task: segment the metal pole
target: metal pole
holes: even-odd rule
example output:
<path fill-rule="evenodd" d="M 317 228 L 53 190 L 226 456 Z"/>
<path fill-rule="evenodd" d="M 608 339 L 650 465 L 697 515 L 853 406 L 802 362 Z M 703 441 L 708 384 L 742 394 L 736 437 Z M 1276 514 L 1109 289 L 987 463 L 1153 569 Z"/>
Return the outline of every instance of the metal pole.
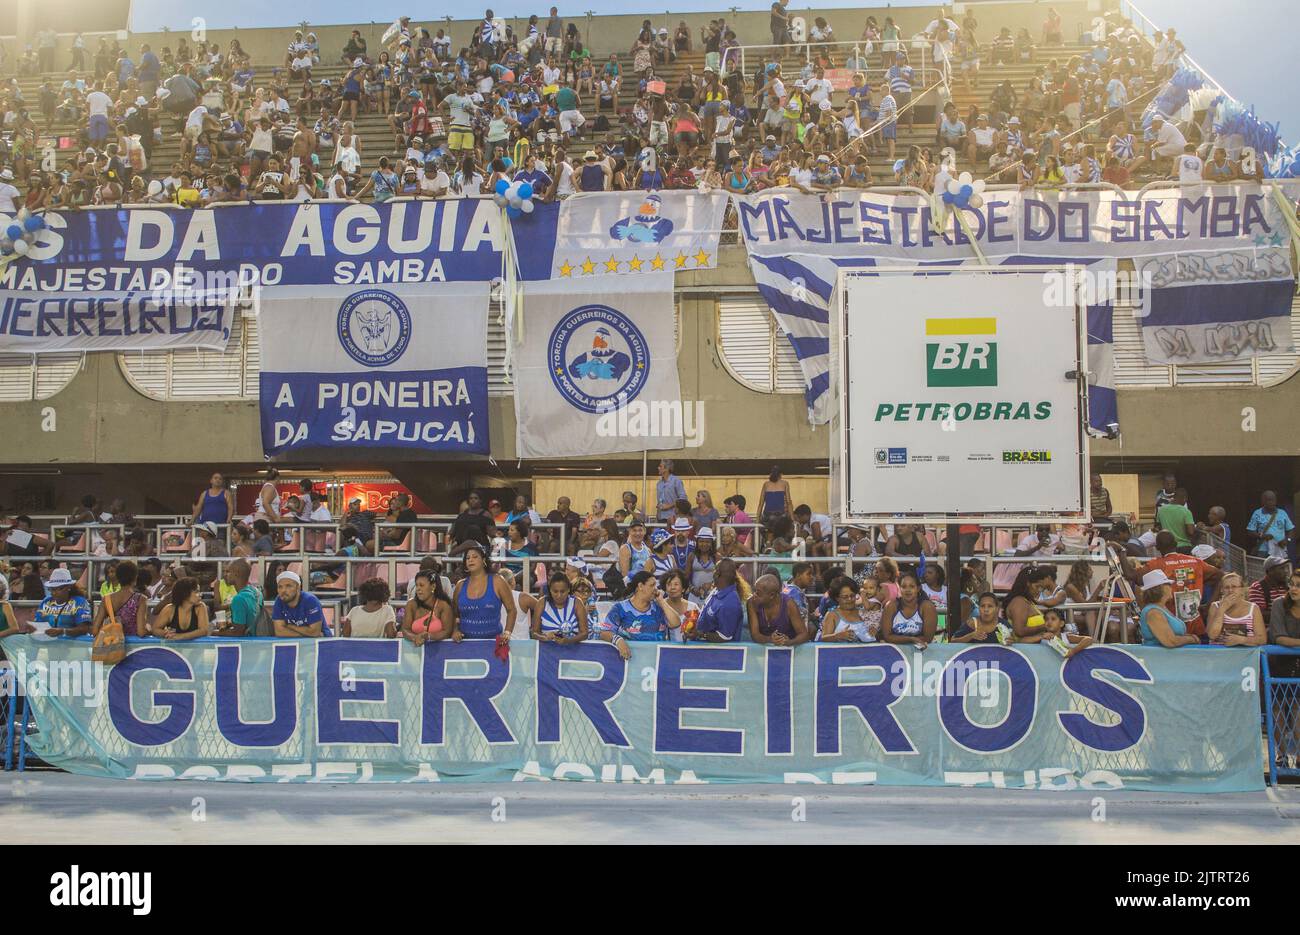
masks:
<path fill-rule="evenodd" d="M 648 522 L 653 518 L 657 518 L 657 502 L 655 505 L 656 508 L 653 514 L 645 508 L 648 504 L 647 495 L 648 471 L 648 449 L 643 448 L 642 490 L 641 495 L 642 512 L 646 515 Z"/>
<path fill-rule="evenodd" d="M 947 527 L 947 548 L 945 572 L 947 585 L 947 628 L 950 635 L 954 633 L 962 623 L 960 575 L 962 565 L 959 538 L 959 525 L 950 523 Z"/>

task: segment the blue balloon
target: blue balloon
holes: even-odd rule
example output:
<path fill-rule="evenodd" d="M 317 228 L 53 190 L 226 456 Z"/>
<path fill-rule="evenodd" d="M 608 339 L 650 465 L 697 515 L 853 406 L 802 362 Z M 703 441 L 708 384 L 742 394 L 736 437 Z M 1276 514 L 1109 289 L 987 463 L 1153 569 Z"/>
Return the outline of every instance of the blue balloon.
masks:
<path fill-rule="evenodd" d="M 973 193 L 973 187 L 968 184 L 966 185 L 962 185 L 959 190 L 959 194 L 962 196 L 963 200 L 968 200 Z"/>
<path fill-rule="evenodd" d="M 42 229 L 46 226 L 46 222 L 42 215 L 30 215 L 24 222 L 24 226 L 27 232 L 34 233 Z"/>
<path fill-rule="evenodd" d="M 518 192 L 520 198 L 526 200 L 532 197 L 533 193 L 533 187 L 530 182 L 525 181 L 519 185 Z"/>
<path fill-rule="evenodd" d="M 496 193 L 504 195 L 509 187 L 509 182 L 504 179 L 498 179 L 495 185 L 494 189 Z"/>
<path fill-rule="evenodd" d="M 509 218 L 513 219 L 521 216 L 522 212 L 520 209 L 513 206 L 508 206 L 506 210 Z"/>
<path fill-rule="evenodd" d="M 941 199 L 945 204 L 953 204 L 955 200 L 955 196 L 950 192 L 945 190 L 942 194 Z"/>
<path fill-rule="evenodd" d="M 11 224 L 6 230 L 7 237 L 11 240 L 17 240 L 22 238 L 24 231 L 22 227 L 18 224 Z"/>
<path fill-rule="evenodd" d="M 905 159 L 897 159 L 893 166 L 893 171 L 895 174 L 900 173 L 905 165 Z"/>

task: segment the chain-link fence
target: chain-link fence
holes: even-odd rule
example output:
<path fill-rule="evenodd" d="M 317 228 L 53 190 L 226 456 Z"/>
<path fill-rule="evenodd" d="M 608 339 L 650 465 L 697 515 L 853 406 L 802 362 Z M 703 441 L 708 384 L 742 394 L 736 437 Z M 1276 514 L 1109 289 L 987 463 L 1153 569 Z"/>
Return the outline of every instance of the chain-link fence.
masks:
<path fill-rule="evenodd" d="M 1269 645 L 1262 648 L 1269 781 L 1271 785 L 1277 785 L 1279 777 L 1300 777 L 1300 649 Z"/>

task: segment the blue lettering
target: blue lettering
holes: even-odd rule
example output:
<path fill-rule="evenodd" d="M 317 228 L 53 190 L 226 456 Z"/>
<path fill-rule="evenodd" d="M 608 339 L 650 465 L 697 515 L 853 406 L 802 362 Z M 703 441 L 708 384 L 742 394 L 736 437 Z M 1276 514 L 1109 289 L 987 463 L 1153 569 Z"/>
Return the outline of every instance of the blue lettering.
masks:
<path fill-rule="evenodd" d="M 515 738 L 491 700 L 504 691 L 510 676 L 510 663 L 496 658 L 494 640 L 466 640 L 460 643 L 444 641 L 423 645 L 423 686 L 421 743 L 439 745 L 444 743 L 446 704 L 452 700 L 460 701 L 488 743 L 514 743 Z M 488 671 L 482 676 L 448 676 L 446 666 L 449 661 L 475 661 L 485 663 Z"/>
<path fill-rule="evenodd" d="M 948 660 L 941 675 L 941 684 L 946 687 L 950 671 L 960 673 L 967 668 L 987 664 L 989 670 L 1006 675 L 1010 683 L 1007 715 L 1001 723 L 994 725 L 977 725 L 968 718 L 965 708 L 966 679 L 962 679 L 953 692 L 944 691 L 940 694 L 938 707 L 941 723 L 954 741 L 966 748 L 981 753 L 994 753 L 1008 750 L 1025 738 L 1033 724 L 1037 698 L 1037 676 L 1027 658 L 1018 651 L 1002 646 L 987 645 L 965 650 Z M 955 669 L 960 659 L 962 666 Z"/>
<path fill-rule="evenodd" d="M 789 755 L 793 753 L 793 709 L 792 698 L 794 649 L 768 646 L 765 655 L 766 676 L 765 681 L 766 713 L 766 751 L 768 755 Z"/>
<path fill-rule="evenodd" d="M 131 744 L 139 746 L 162 746 L 176 741 L 190 728 L 195 712 L 195 693 L 191 691 L 165 691 L 158 689 L 151 691 L 150 702 L 154 707 L 168 707 L 169 713 L 160 721 L 143 721 L 136 717 L 132 705 L 132 678 L 138 673 L 149 670 L 159 670 L 170 679 L 178 681 L 193 681 L 193 673 L 188 663 L 179 653 L 163 648 L 145 648 L 128 653 L 122 661 L 113 666 L 109 675 L 108 696 L 110 718 L 119 734 Z"/>
<path fill-rule="evenodd" d="M 544 642 L 537 643 L 537 743 L 558 743 L 561 739 L 561 698 L 572 700 L 596 730 L 603 744 L 630 748 L 629 741 L 609 709 L 609 704 L 622 690 L 626 676 L 626 664 L 613 646 L 602 642 L 591 641 L 570 646 L 557 646 Z M 565 661 L 590 663 L 601 666 L 601 678 L 565 678 L 560 670 Z"/>
<path fill-rule="evenodd" d="M 1010 222 L 1009 211 L 1004 211 L 999 215 L 999 209 L 1009 209 L 1011 203 L 1003 201 L 991 201 L 986 203 L 988 218 L 987 222 L 989 243 L 1011 242 L 1015 239 L 1015 231 L 1010 231 L 1005 234 L 998 234 L 997 225 Z"/>
<path fill-rule="evenodd" d="M 1054 236 L 1056 225 L 1056 218 L 1050 204 L 1039 199 L 1025 198 L 1023 202 L 1023 208 L 1024 240 L 1032 242 L 1039 242 L 1049 240 Z M 1036 212 L 1044 218 L 1046 226 L 1040 229 L 1035 226 L 1035 216 Z"/>
<path fill-rule="evenodd" d="M 886 245 L 891 244 L 889 213 L 888 208 L 882 205 L 864 201 L 859 203 L 859 216 L 862 223 L 862 238 L 864 242 Z"/>
<path fill-rule="evenodd" d="M 890 674 L 895 667 L 906 667 L 906 661 L 898 647 L 888 644 L 856 647 L 816 646 L 815 752 L 819 755 L 838 755 L 841 751 L 840 734 L 841 708 L 851 707 L 857 710 L 886 753 L 895 754 L 916 753 L 915 748 L 890 709 L 902 696 L 902 691 Z M 883 678 L 878 684 L 841 685 L 841 672 L 846 669 L 879 669 Z"/>
<path fill-rule="evenodd" d="M 1129 749 L 1141 741 L 1145 733 L 1146 715 L 1142 705 L 1131 695 L 1097 676 L 1097 672 L 1111 672 L 1128 681 L 1151 684 L 1154 680 L 1140 660 L 1121 650 L 1104 646 L 1095 646 L 1066 660 L 1061 671 L 1062 682 L 1069 690 L 1114 713 L 1120 720 L 1114 724 L 1098 724 L 1083 713 L 1074 711 L 1057 713 L 1061 725 L 1072 738 L 1091 749 L 1113 753 Z"/>
<path fill-rule="evenodd" d="M 325 639 L 317 642 L 317 736 L 319 744 L 384 744 L 397 745 L 399 741 L 399 722 L 392 720 L 377 720 L 344 718 L 341 711 L 341 702 L 384 702 L 386 694 L 385 682 L 378 680 L 366 680 L 350 677 L 346 686 L 340 676 L 340 665 L 345 662 L 380 663 L 397 663 L 403 641 L 391 640 L 359 640 Z"/>
<path fill-rule="evenodd" d="M 217 726 L 222 736 L 231 744 L 243 747 L 276 747 L 288 741 L 293 735 L 297 726 L 296 677 L 298 647 L 295 643 L 275 645 L 271 677 L 273 717 L 270 721 L 244 721 L 240 715 L 241 656 L 243 651 L 239 644 L 218 646 L 214 674 Z"/>
<path fill-rule="evenodd" d="M 694 728 L 682 726 L 681 719 L 682 710 L 727 710 L 729 693 L 727 689 L 709 688 L 686 688 L 681 685 L 683 671 L 743 672 L 746 659 L 746 648 L 709 648 L 660 646 L 658 658 L 655 703 L 654 751 L 658 754 L 743 754 L 745 732 L 741 730 Z"/>

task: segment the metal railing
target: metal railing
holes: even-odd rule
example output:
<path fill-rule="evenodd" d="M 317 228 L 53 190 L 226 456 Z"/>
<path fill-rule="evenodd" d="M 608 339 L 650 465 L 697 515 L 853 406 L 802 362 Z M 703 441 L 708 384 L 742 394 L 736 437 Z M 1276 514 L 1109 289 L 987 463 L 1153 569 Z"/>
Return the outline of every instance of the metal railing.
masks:
<path fill-rule="evenodd" d="M 852 50 L 852 62 L 869 62 L 866 66 L 833 64 L 831 68 L 860 71 L 867 74 L 887 72 L 890 60 L 896 53 L 877 49 L 862 52 L 870 43 L 859 40 L 826 42 L 809 41 L 785 44 L 752 44 L 733 47 L 723 54 L 720 71 L 725 72 L 728 59 L 739 58 L 738 68 L 743 76 L 752 73 L 750 58 L 757 57 L 764 62 L 773 61 L 780 63 L 792 56 L 798 58 L 800 48 L 805 64 L 813 64 L 814 51 L 825 48 Z M 943 70 L 943 63 L 935 62 L 932 52 L 932 40 L 898 39 L 899 51 L 905 52 L 919 85 L 926 88 Z M 870 64 L 874 60 L 877 64 Z"/>
<path fill-rule="evenodd" d="M 1300 678 L 1292 674 L 1300 671 L 1300 649 L 1273 645 L 1261 646 L 1262 683 L 1264 688 L 1264 712 L 1267 741 L 1267 770 L 1269 785 L 1277 786 L 1279 776 L 1290 777 L 1300 776 Z M 1272 673 L 1276 661 L 1279 674 Z"/>

